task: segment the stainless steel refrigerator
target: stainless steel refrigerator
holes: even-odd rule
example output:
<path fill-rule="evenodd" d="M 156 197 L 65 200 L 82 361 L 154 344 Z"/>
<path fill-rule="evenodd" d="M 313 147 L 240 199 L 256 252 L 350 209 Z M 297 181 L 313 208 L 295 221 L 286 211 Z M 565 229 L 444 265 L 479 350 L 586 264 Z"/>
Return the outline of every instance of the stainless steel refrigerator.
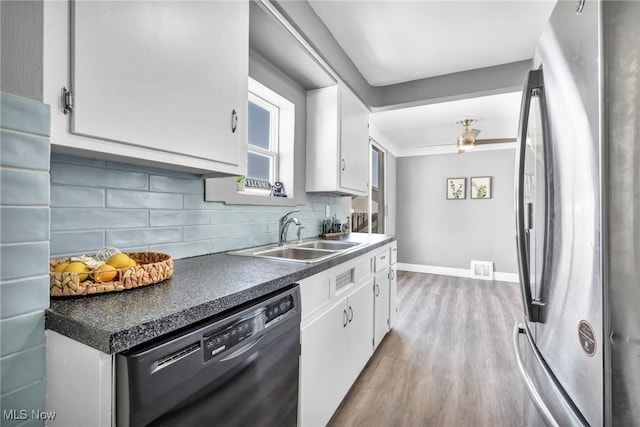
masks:
<path fill-rule="evenodd" d="M 522 321 L 514 325 L 514 354 L 528 395 L 524 410 L 525 425 L 592 426 L 640 426 L 640 5 L 638 1 L 565 1 L 558 2 L 540 39 L 524 88 L 516 160 L 516 204 L 518 255 L 524 312 Z"/>

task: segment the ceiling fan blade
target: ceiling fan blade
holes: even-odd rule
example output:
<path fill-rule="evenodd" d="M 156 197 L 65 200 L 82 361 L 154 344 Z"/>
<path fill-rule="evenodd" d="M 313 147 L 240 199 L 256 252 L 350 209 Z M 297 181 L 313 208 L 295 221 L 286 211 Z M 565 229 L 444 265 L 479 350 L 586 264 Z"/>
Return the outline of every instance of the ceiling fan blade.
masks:
<path fill-rule="evenodd" d="M 470 130 L 464 134 L 464 140 L 472 143 L 473 142 L 475 141 L 478 135 L 481 131 L 477 129 L 472 129 Z"/>
<path fill-rule="evenodd" d="M 506 143 L 510 143 L 517 142 L 517 138 L 495 138 L 493 139 L 478 139 L 474 142 L 477 144 L 489 144 Z"/>
<path fill-rule="evenodd" d="M 421 145 L 417 145 L 416 148 L 423 148 L 442 147 L 449 147 L 457 145 L 454 143 L 448 143 L 446 144 L 431 144 Z"/>

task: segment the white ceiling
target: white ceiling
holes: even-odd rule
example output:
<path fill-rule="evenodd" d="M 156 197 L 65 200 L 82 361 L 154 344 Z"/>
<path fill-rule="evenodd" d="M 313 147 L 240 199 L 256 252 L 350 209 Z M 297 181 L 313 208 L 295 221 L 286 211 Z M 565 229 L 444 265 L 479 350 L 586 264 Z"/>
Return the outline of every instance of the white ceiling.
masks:
<path fill-rule="evenodd" d="M 410 1 L 376 0 L 342 1 L 309 0 L 309 4 L 324 23 L 364 77 L 373 86 L 382 86 L 525 60 L 532 58 L 539 36 L 557 0 L 447 1 L 418 0 Z M 373 113 L 371 122 L 372 134 L 384 144 L 392 144 L 399 155 L 416 154 L 415 146 L 453 143 L 463 128 L 454 121 L 471 115 L 481 120 L 473 126 L 483 131 L 479 138 L 515 137 L 519 106 L 519 93 L 481 97 L 444 103 Z"/>
<path fill-rule="evenodd" d="M 521 96 L 521 92 L 502 94 L 454 101 L 388 111 L 370 113 L 370 129 L 372 137 L 399 156 L 448 153 L 457 153 L 456 143 L 457 137 L 463 133 L 463 126 L 455 122 L 464 118 L 473 118 L 479 120 L 470 127 L 481 130 L 478 139 L 515 138 L 517 131 Z M 492 149 L 513 148 L 514 144 L 495 144 Z"/>

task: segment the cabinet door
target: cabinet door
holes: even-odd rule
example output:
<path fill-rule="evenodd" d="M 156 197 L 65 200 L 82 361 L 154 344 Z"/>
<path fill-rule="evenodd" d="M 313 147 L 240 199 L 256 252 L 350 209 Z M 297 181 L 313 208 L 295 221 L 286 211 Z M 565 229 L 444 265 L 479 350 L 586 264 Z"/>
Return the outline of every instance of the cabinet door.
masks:
<path fill-rule="evenodd" d="M 152 148 L 156 151 L 220 162 L 227 171 L 244 170 L 246 163 L 246 125 L 248 58 L 248 2 L 177 2 L 149 1 L 143 2 L 79 1 L 73 3 L 71 47 L 72 53 L 71 77 L 74 106 L 71 116 L 71 133 L 141 147 Z"/>
<path fill-rule="evenodd" d="M 388 269 L 376 274 L 375 279 L 374 293 L 375 297 L 375 310 L 374 333 L 374 345 L 376 349 L 384 337 L 389 330 L 389 308 L 390 282 Z"/>
<path fill-rule="evenodd" d="M 346 301 L 344 300 L 323 315 L 316 319 L 301 330 L 300 389 L 300 397 L 299 401 L 300 415 L 299 426 L 317 426 L 326 425 L 340 403 L 346 391 L 343 385 L 347 370 L 347 343 L 348 313 Z"/>
<path fill-rule="evenodd" d="M 390 275 L 389 294 L 389 329 L 394 328 L 397 318 L 397 310 L 398 312 L 397 303 L 397 265 L 393 264 L 389 270 Z"/>
<path fill-rule="evenodd" d="M 369 161 L 368 109 L 354 94 L 345 88 L 340 87 L 340 151 L 341 155 L 340 162 L 340 187 L 366 194 L 368 189 Z"/>
<path fill-rule="evenodd" d="M 369 280 L 362 286 L 348 297 L 348 342 L 348 374 L 344 377 L 347 381 L 344 387 L 344 394 L 346 394 L 351 386 L 365 366 L 373 352 L 373 332 L 372 328 L 374 313 L 374 305 L 372 288 L 373 280 Z"/>

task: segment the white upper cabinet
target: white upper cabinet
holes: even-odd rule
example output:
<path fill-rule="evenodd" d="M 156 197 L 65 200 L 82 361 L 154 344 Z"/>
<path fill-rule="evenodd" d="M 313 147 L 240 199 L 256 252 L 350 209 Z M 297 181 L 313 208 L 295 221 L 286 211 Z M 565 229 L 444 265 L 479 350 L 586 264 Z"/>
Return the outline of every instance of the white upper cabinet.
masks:
<path fill-rule="evenodd" d="M 203 2 L 155 1 L 118 2 L 76 1 L 72 2 L 45 2 L 45 41 L 44 98 L 52 107 L 52 142 L 54 151 L 213 175 L 220 174 L 240 175 L 246 173 L 246 137 L 249 15 L 248 1 Z M 63 114 L 62 87 L 72 92 L 71 112 Z"/>
<path fill-rule="evenodd" d="M 357 195 L 368 195 L 369 159 L 368 108 L 345 86 L 340 84 L 307 92 L 307 170 L 306 191 L 311 192 Z"/>

